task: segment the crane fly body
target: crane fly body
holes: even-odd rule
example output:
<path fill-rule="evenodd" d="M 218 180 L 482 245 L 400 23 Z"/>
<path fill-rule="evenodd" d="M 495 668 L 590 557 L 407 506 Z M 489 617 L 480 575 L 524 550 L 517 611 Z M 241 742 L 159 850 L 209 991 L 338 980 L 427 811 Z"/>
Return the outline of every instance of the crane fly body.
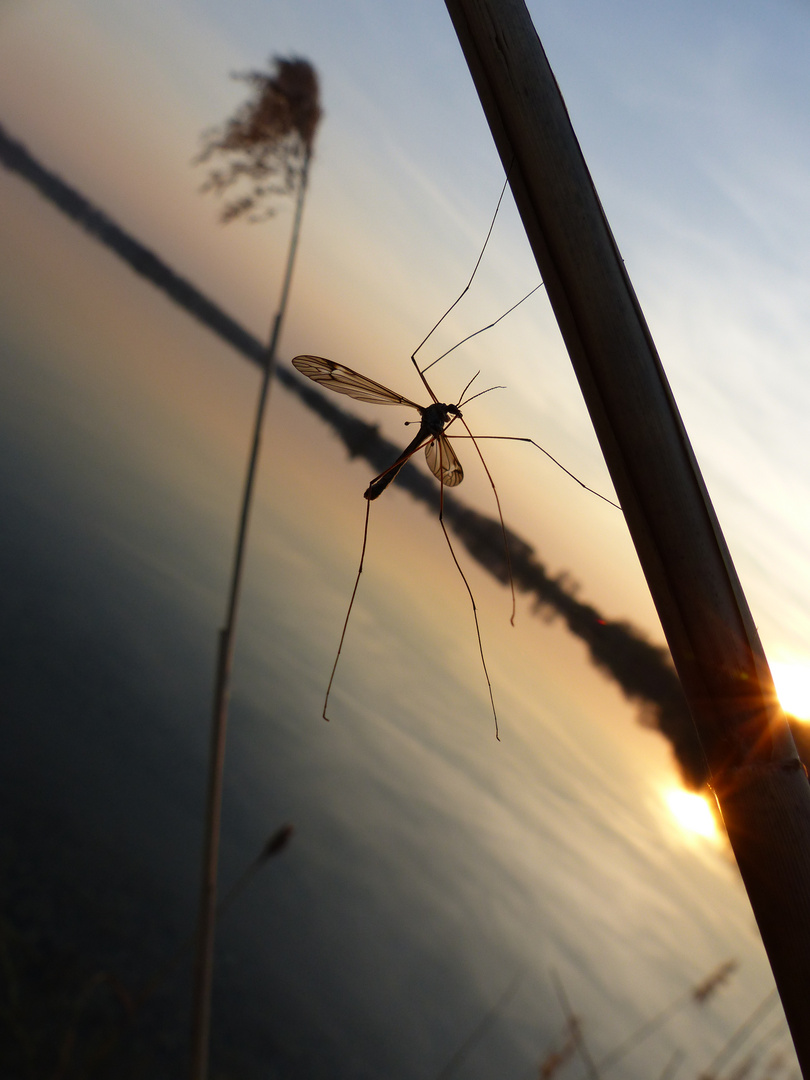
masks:
<path fill-rule="evenodd" d="M 431 471 L 444 486 L 455 487 L 463 481 L 463 470 L 453 449 L 444 432 L 447 426 L 455 419 L 460 419 L 462 414 L 458 406 L 434 401 L 426 406 L 422 406 L 349 368 L 325 358 L 309 355 L 294 357 L 292 363 L 302 374 L 334 391 L 368 403 L 404 406 L 415 409 L 421 418 L 418 433 L 393 464 L 371 482 L 363 496 L 369 500 L 376 499 L 394 479 L 408 459 L 424 445 L 427 463 Z"/>

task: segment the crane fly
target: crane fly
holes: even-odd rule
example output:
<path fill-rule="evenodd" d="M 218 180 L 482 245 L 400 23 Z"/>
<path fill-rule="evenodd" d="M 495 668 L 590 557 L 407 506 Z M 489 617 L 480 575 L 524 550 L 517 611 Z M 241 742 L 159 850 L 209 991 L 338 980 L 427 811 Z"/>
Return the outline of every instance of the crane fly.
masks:
<path fill-rule="evenodd" d="M 428 468 L 439 481 L 441 490 L 439 520 L 452 557 L 467 590 L 472 605 L 480 656 L 488 688 L 497 738 L 499 739 L 498 721 L 491 684 L 484 654 L 474 596 L 456 555 L 442 516 L 444 486 L 454 487 L 462 482 L 464 473 L 457 456 L 445 433 L 446 428 L 458 418 L 466 429 L 468 437 L 475 441 L 463 419 L 460 406 L 476 375 L 466 386 L 457 404 L 439 402 L 417 364 L 413 354 L 412 359 L 423 382 L 433 400 L 426 407 L 347 367 L 329 359 L 311 355 L 299 355 L 291 362 L 302 374 L 334 391 L 366 403 L 405 406 L 413 409 L 420 415 L 419 429 L 415 437 L 392 464 L 371 481 L 364 494 L 367 502 L 361 559 L 324 702 L 323 716 L 327 721 L 326 709 L 363 567 L 367 541 L 370 506 L 390 484 L 407 461 L 424 446 Z M 500 506 L 494 484 L 485 463 L 484 467 L 492 485 L 500 513 Z M 506 544 L 506 533 L 501 514 L 501 523 Z M 483 391 L 466 400 L 471 400 L 489 391 Z M 505 549 L 509 563 L 508 544 Z"/>
<path fill-rule="evenodd" d="M 416 358 L 417 354 L 470 288 L 486 251 L 508 183 L 510 164 L 485 240 L 466 286 L 410 356 L 414 367 L 431 400 L 428 405 L 422 406 L 358 372 L 328 359 L 310 355 L 296 356 L 292 362 L 302 374 L 334 391 L 367 403 L 405 406 L 416 410 L 420 418 L 418 433 L 394 463 L 372 480 L 365 492 L 366 510 L 361 559 L 324 701 L 323 718 L 328 721 L 326 713 L 330 694 L 364 563 L 371 503 L 385 490 L 408 460 L 424 445 L 428 467 L 440 483 L 439 522 L 455 565 L 463 581 L 471 602 L 480 656 L 488 688 L 497 740 L 499 736 L 497 714 L 483 647 L 474 595 L 457 557 L 443 519 L 444 487 L 456 487 L 463 479 L 463 470 L 445 432 L 449 425 L 459 420 L 476 449 L 494 494 L 500 520 L 512 597 L 512 624 L 515 616 L 515 595 L 506 530 L 496 487 L 479 447 L 462 416 L 461 409 L 465 396 L 476 376 L 469 381 L 456 405 L 439 402 L 424 373 L 465 341 L 493 326 L 541 287 L 542 282 L 491 324 L 469 335 L 422 369 Z M 485 390 L 468 399 L 479 397 Z"/>
<path fill-rule="evenodd" d="M 459 405 L 442 403 L 435 400 L 427 406 L 422 406 L 369 378 L 333 361 L 318 356 L 302 355 L 294 358 L 292 363 L 302 374 L 334 391 L 364 402 L 409 407 L 417 411 L 421 418 L 419 429 L 415 437 L 393 464 L 371 482 L 363 497 L 369 500 L 376 499 L 394 479 L 404 464 L 424 445 L 428 467 L 444 487 L 456 487 L 463 479 L 463 470 L 453 449 L 444 432 L 453 419 L 462 419 Z"/>
<path fill-rule="evenodd" d="M 465 398 L 477 374 L 467 384 L 457 404 L 442 403 L 437 398 L 424 373 L 465 342 L 493 327 L 542 287 L 542 282 L 495 320 L 469 335 L 425 366 L 420 368 L 417 355 L 433 334 L 470 289 L 490 239 L 509 179 L 509 170 L 482 248 L 466 286 L 429 332 L 411 356 L 414 367 L 431 401 L 426 407 L 337 362 L 313 355 L 298 355 L 291 362 L 302 374 L 333 391 L 366 403 L 402 406 L 415 410 L 419 416 L 419 428 L 415 437 L 391 465 L 372 480 L 365 492 L 366 508 L 364 533 L 360 562 L 324 701 L 323 718 L 328 721 L 327 706 L 364 564 L 371 502 L 378 498 L 414 454 L 424 447 L 428 467 L 440 483 L 439 522 L 454 563 L 468 593 L 472 608 L 480 657 L 487 684 L 497 740 L 499 738 L 498 719 L 483 647 L 474 595 L 457 557 L 443 518 L 444 488 L 459 486 L 464 476 L 460 462 L 446 434 L 447 428 L 458 420 L 466 433 L 460 437 L 471 439 L 493 492 L 502 532 L 507 574 L 511 590 L 512 608 L 511 622 L 514 626 L 516 600 L 507 533 L 496 486 L 477 441 L 483 438 L 498 438 L 529 443 L 541 452 L 585 490 L 618 509 L 617 504 L 586 485 L 543 447 L 530 438 L 515 436 L 473 436 L 462 415 L 460 407 L 498 387 L 491 387 Z"/>

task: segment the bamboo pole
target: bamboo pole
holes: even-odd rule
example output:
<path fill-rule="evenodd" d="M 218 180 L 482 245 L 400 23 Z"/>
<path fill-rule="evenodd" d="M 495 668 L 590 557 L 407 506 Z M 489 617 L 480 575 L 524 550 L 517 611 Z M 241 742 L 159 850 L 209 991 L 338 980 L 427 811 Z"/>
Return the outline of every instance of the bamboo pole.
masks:
<path fill-rule="evenodd" d="M 810 1077 L 810 786 L 776 698 L 763 649 L 652 339 L 584 161 L 563 100 L 523 0 L 445 0 L 495 140 L 620 500 L 705 752 L 712 784 L 773 970 L 804 1076 Z"/>

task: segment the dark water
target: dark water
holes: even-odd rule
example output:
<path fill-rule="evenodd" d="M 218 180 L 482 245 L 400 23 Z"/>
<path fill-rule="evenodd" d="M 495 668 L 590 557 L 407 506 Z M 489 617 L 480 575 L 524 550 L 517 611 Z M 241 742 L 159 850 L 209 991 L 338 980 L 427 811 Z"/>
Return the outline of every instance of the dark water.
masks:
<path fill-rule="evenodd" d="M 178 1076 L 187 1046 L 189 964 L 184 962 L 133 1019 L 124 1007 L 193 929 L 214 633 L 222 600 L 214 592 L 212 559 L 223 550 L 209 513 L 114 444 L 101 442 L 79 393 L 70 394 L 55 366 L 18 341 L 4 343 L 0 475 L 4 514 L 0 555 L 4 593 L 2 612 L 3 753 L 0 763 L 4 829 L 4 896 L 18 1005 L 8 1067 L 44 1076 L 75 1037 L 66 1075 L 83 1075 L 107 1036 L 117 1041 L 100 1075 Z M 411 831 L 429 824 L 435 842 L 450 825 L 423 811 L 392 834 L 368 821 L 369 806 L 388 796 L 359 753 L 312 742 L 323 722 L 303 712 L 295 676 L 308 677 L 303 644 L 279 631 L 290 596 L 278 590 L 268 649 L 250 647 L 251 606 L 245 604 L 247 691 L 234 694 L 223 844 L 223 882 L 233 881 L 277 825 L 292 818 L 297 831 L 290 849 L 264 871 L 222 924 L 218 952 L 212 1060 L 238 1076 L 419 1076 L 425 1059 L 438 1065 L 479 1009 L 479 988 L 459 989 L 457 968 L 465 933 L 443 951 L 431 939 L 445 915 L 402 883 L 400 866 L 423 862 Z M 437 1014 L 437 1001 L 452 1002 L 448 1017 Z"/>
<path fill-rule="evenodd" d="M 653 782 L 573 694 L 549 682 L 556 660 L 545 660 L 543 703 L 509 679 L 498 690 L 513 721 L 502 745 L 481 734 L 481 687 L 457 671 L 459 646 L 452 632 L 397 620 L 397 612 L 427 603 L 393 582 L 390 597 L 376 591 L 371 567 L 334 703 L 343 722 L 324 725 L 318 714 L 346 589 L 335 579 L 326 505 L 315 530 L 309 505 L 323 490 L 312 484 L 298 502 L 280 487 L 257 508 L 231 716 L 222 859 L 223 884 L 236 880 L 277 826 L 291 820 L 296 831 L 289 848 L 266 867 L 228 913 L 218 938 L 213 1041 L 214 1076 L 430 1078 L 441 1069 L 517 976 L 517 990 L 455 1075 L 528 1077 L 561 1035 L 564 1020 L 549 971 L 559 969 L 598 1056 L 731 954 L 743 962 L 739 981 L 699 1015 L 687 1013 L 626 1074 L 660 1074 L 675 1048 L 686 1047 L 697 1070 L 766 991 L 769 978 L 734 876 L 718 852 L 684 846 L 659 815 Z M 179 1076 L 187 1041 L 189 965 L 183 961 L 133 1017 L 126 1003 L 190 934 L 194 919 L 214 642 L 222 611 L 235 498 L 199 418 L 178 432 L 171 417 L 204 410 L 181 333 L 167 333 L 163 363 L 176 398 L 143 402 L 111 331 L 96 330 L 89 300 L 81 334 L 64 313 L 58 331 L 20 316 L 6 297 L 0 343 L 0 636 L 2 862 L 9 1003 L 6 1076 Z M 108 1037 L 117 1041 L 94 1074 L 87 1063 Z M 124 275 L 116 285 L 123 312 L 133 283 Z M 115 274 L 102 259 L 93 272 Z M 60 307 L 55 291 L 43 307 Z"/>

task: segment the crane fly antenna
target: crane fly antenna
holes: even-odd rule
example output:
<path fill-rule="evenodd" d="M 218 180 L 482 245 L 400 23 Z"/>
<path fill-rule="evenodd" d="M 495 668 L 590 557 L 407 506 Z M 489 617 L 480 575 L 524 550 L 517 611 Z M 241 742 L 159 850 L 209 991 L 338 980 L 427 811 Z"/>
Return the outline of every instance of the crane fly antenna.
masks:
<path fill-rule="evenodd" d="M 502 389 L 506 389 L 506 387 L 502 385 L 496 385 L 478 392 L 465 400 L 462 398 L 459 402 L 459 408 L 462 404 L 466 405 L 486 394 L 495 390 Z"/>
<path fill-rule="evenodd" d="M 466 385 L 459 398 L 458 406 L 459 408 L 463 402 L 464 404 L 464 398 L 466 394 L 470 387 L 480 374 L 480 370 L 473 375 Z"/>
<path fill-rule="evenodd" d="M 463 405 L 466 405 L 480 397 L 492 391 L 500 389 L 507 389 L 502 385 L 496 385 L 478 392 L 470 397 L 465 399 L 464 395 L 472 383 L 478 376 L 481 372 L 477 372 L 466 386 L 456 407 L 459 408 Z M 403 425 L 409 426 L 420 421 L 405 421 Z M 454 421 L 455 417 L 449 421 L 448 425 Z"/>
<path fill-rule="evenodd" d="M 457 409 L 494 389 L 506 389 L 502 386 L 494 386 L 479 392 L 465 400 L 464 396 L 469 388 L 475 380 L 480 375 L 480 371 L 474 374 L 465 387 L 456 406 Z M 419 421 L 405 421 L 403 425 L 409 426 L 415 423 L 419 423 Z M 448 428 L 458 416 L 454 416 L 448 423 Z"/>

